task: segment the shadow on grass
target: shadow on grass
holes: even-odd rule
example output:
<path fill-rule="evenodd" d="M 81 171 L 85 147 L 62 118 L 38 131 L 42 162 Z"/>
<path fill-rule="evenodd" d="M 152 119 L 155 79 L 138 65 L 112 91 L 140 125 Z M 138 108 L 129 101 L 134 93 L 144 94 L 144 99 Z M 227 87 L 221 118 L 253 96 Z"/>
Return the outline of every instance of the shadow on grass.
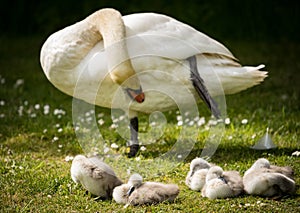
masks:
<path fill-rule="evenodd" d="M 237 162 L 241 162 L 254 161 L 259 158 L 263 157 L 268 158 L 268 156 L 291 156 L 292 154 L 295 150 L 292 148 L 278 148 L 267 150 L 256 150 L 252 149 L 248 146 L 219 146 L 215 153 L 211 158 L 212 161 L 217 164 L 233 164 Z M 194 158 L 199 157 L 200 157 L 203 149 L 193 149 L 189 154 L 185 160 L 186 164 L 187 163 L 191 162 Z M 157 150 L 147 150 L 146 152 L 142 154 L 145 158 L 156 158 L 162 155 L 164 153 Z"/>
<path fill-rule="evenodd" d="M 36 153 L 40 155 L 40 154 L 48 156 L 64 156 L 68 154 L 73 154 L 82 152 L 81 147 L 77 144 L 76 140 L 73 135 L 66 134 L 58 141 L 52 141 L 52 139 L 46 136 L 34 133 L 28 134 L 23 133 L 18 135 L 14 137 L 7 138 L 5 142 L 1 146 L 1 153 L 5 155 L 8 154 L 28 154 L 32 155 Z"/>
<path fill-rule="evenodd" d="M 74 155 L 83 152 L 74 134 L 65 134 L 60 137 L 58 141 L 53 141 L 51 136 L 42 134 L 32 133 L 30 134 L 20 134 L 14 137 L 7 138 L 1 147 L 6 147 L 6 149 L 14 153 L 47 153 L 53 156 L 60 156 L 68 154 Z M 252 149 L 248 146 L 244 145 L 240 146 L 227 144 L 223 145 L 221 144 L 211 158 L 214 163 L 224 164 L 225 163 L 232 164 L 236 162 L 244 162 L 253 161 L 259 158 L 264 157 L 268 158 L 268 156 L 291 156 L 295 149 L 293 148 L 278 148 L 267 150 L 256 150 Z M 156 145 L 147 147 L 147 150 L 143 152 L 139 151 L 138 155 L 142 155 L 145 159 L 153 159 L 159 157 L 168 151 L 170 144 L 166 145 L 158 144 Z M 194 147 L 194 149 L 190 152 L 185 160 L 188 163 L 196 157 L 200 157 L 203 149 Z M 176 157 L 176 153 L 174 153 L 174 157 Z"/>

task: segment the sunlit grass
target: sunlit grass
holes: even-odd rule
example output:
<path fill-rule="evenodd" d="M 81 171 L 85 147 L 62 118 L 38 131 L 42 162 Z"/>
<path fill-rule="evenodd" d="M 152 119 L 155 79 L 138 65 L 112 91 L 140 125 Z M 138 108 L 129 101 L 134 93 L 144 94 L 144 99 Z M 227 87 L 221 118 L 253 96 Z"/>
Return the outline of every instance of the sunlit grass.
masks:
<path fill-rule="evenodd" d="M 126 209 L 112 201 L 97 201 L 84 191 L 82 187 L 73 183 L 69 173 L 71 162 L 68 158 L 83 152 L 75 133 L 75 128 L 72 122 L 72 98 L 61 93 L 49 83 L 42 72 L 38 60 L 39 50 L 42 40 L 38 38 L 28 38 L 16 39 L 0 38 L 1 67 L 0 86 L 0 184 L 1 191 L 0 200 L 0 209 L 5 212 L 119 212 L 168 212 L 299 212 L 299 186 L 296 195 L 276 201 L 258 197 L 248 196 L 222 200 L 210 200 L 201 197 L 200 193 L 189 190 L 184 183 L 185 177 L 189 169 L 189 161 L 201 154 L 209 129 L 205 129 L 210 118 L 207 110 L 201 110 L 201 117 L 206 121 L 199 126 L 199 133 L 193 149 L 186 159 L 173 168 L 169 169 L 167 164 L 163 165 L 166 172 L 162 174 L 147 174 L 144 179 L 152 181 L 159 181 L 178 184 L 181 191 L 174 203 L 164 203 L 154 206 L 130 207 Z M 238 94 L 226 97 L 229 122 L 225 126 L 225 130 L 221 143 L 210 161 L 221 166 L 226 170 L 238 170 L 242 175 L 258 157 L 268 158 L 272 163 L 279 165 L 288 165 L 294 168 L 296 177 L 296 183 L 300 183 L 300 157 L 292 156 L 293 152 L 300 150 L 299 132 L 300 126 L 299 103 L 299 75 L 300 63 L 298 59 L 299 53 L 299 44 L 280 43 L 276 44 L 266 42 L 258 43 L 250 43 L 227 41 L 231 49 L 243 64 L 255 65 L 261 63 L 265 63 L 269 72 L 269 78 L 261 85 Z M 131 161 L 148 161 L 169 150 L 176 141 L 181 129 L 180 120 L 176 111 L 166 112 L 167 123 L 165 127 L 164 134 L 150 144 L 144 145 L 144 151 L 139 151 L 138 158 L 129 160 L 125 157 L 126 147 L 126 141 L 117 133 L 108 109 L 96 108 L 94 112 L 97 124 L 111 152 L 120 155 L 120 159 L 110 162 L 114 168 Z M 273 150 L 261 151 L 250 149 L 265 133 L 268 126 L 272 139 L 278 148 Z M 147 115 L 140 118 L 142 131 L 147 132 L 149 128 Z M 125 182 L 129 174 L 116 171 Z M 83 122 L 88 122 L 90 114 L 83 114 Z M 203 104 L 199 107 L 205 108 Z"/>

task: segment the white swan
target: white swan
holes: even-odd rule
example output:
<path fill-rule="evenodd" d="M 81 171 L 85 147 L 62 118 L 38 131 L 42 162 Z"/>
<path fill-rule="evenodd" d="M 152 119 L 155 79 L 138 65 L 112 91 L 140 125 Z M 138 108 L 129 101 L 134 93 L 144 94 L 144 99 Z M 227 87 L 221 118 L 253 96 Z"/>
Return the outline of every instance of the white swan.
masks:
<path fill-rule="evenodd" d="M 206 177 L 208 170 L 211 166 L 207 161 L 201 158 L 196 158 L 192 160 L 190 165 L 190 169 L 186 177 L 185 184 L 192 190 L 197 191 L 201 191 L 206 182 Z"/>
<path fill-rule="evenodd" d="M 78 155 L 72 160 L 71 173 L 71 177 L 73 181 L 77 183 L 81 183 L 84 188 L 91 193 L 100 197 L 104 199 L 111 198 L 112 196 L 113 189 L 117 186 L 121 185 L 123 183 L 116 175 L 112 168 L 96 157 L 87 158 L 82 155 Z"/>
<path fill-rule="evenodd" d="M 217 118 L 220 114 L 217 105 L 211 97 L 225 93 L 230 94 L 246 89 L 262 82 L 267 73 L 258 71 L 265 65 L 254 67 L 242 67 L 228 49 L 221 44 L 189 26 L 168 16 L 152 13 L 142 13 L 123 16 L 117 11 L 113 9 L 102 9 L 92 14 L 85 19 L 53 34 L 48 38 L 42 47 L 40 57 L 41 64 L 45 74 L 51 83 L 65 93 L 90 103 L 109 108 L 123 108 L 129 106 L 129 116 L 131 120 L 131 131 L 132 135 L 130 143 L 131 149 L 129 155 L 134 156 L 138 149 L 138 140 L 137 136 L 138 126 L 137 114 L 140 112 L 149 113 L 156 111 L 163 111 L 177 108 L 178 102 L 174 103 L 174 98 L 182 104 L 187 105 L 191 103 L 188 92 L 195 96 L 196 100 L 200 100 L 199 95 Z M 117 93 L 120 86 L 126 93 Z"/>
<path fill-rule="evenodd" d="M 247 194 L 256 195 L 267 197 L 281 197 L 286 194 L 293 194 L 296 188 L 295 186 L 295 182 L 293 178 L 293 170 L 289 167 L 281 167 L 270 164 L 268 160 L 264 158 L 259 158 L 245 173 L 243 179 L 244 189 Z"/>
<path fill-rule="evenodd" d="M 179 193 L 179 189 L 177 185 L 173 184 L 166 184 L 155 182 L 142 182 L 143 178 L 138 174 L 133 174 L 129 179 L 128 183 L 116 187 L 113 191 L 113 198 L 117 203 L 129 205 L 155 204 L 160 202 L 167 201 L 172 202 L 176 198 Z"/>
<path fill-rule="evenodd" d="M 224 172 L 222 168 L 218 166 L 214 166 L 209 169 L 209 170 L 206 177 L 206 183 L 203 188 L 202 191 L 202 196 L 205 197 L 212 199 L 222 198 L 235 197 L 239 195 L 243 192 L 243 180 L 238 171 L 226 171 Z"/>

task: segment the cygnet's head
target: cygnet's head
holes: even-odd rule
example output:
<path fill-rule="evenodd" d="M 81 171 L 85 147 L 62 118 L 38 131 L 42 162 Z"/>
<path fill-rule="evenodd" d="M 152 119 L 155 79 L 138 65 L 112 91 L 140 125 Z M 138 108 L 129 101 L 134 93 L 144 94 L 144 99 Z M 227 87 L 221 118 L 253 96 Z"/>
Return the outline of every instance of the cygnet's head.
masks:
<path fill-rule="evenodd" d="M 129 196 L 133 193 L 133 191 L 142 185 L 142 181 L 143 179 L 141 175 L 137 174 L 132 174 L 134 175 L 131 175 L 128 181 L 127 187 L 128 185 L 128 191 L 127 189 L 126 195 Z"/>
<path fill-rule="evenodd" d="M 70 169 L 71 176 L 72 180 L 76 183 L 80 183 L 82 176 L 82 167 L 85 163 L 87 159 L 85 156 L 81 155 L 76 155 L 78 156 L 75 156 L 72 162 L 72 165 Z"/>
<path fill-rule="evenodd" d="M 208 169 L 210 168 L 210 164 L 205 160 L 201 158 L 196 158 L 194 159 L 193 159 L 190 165 L 190 170 L 194 172 L 198 171 L 196 170 L 204 169 Z"/>
<path fill-rule="evenodd" d="M 72 163 L 78 162 L 82 162 L 86 160 L 87 158 L 83 155 L 76 155 L 73 160 Z"/>
<path fill-rule="evenodd" d="M 222 178 L 223 176 L 223 169 L 221 167 L 217 166 L 212 166 L 214 167 L 211 167 L 208 171 L 206 178 L 206 182 L 207 181 L 217 178 Z"/>
<path fill-rule="evenodd" d="M 268 160 L 264 158 L 261 158 L 257 160 L 252 166 L 253 169 L 259 169 L 266 168 L 270 168 L 270 164 Z"/>
<path fill-rule="evenodd" d="M 132 175 L 131 175 L 128 181 L 128 183 L 129 185 L 134 187 L 137 188 L 142 184 L 143 179 L 141 175 L 139 174 L 134 174 Z"/>

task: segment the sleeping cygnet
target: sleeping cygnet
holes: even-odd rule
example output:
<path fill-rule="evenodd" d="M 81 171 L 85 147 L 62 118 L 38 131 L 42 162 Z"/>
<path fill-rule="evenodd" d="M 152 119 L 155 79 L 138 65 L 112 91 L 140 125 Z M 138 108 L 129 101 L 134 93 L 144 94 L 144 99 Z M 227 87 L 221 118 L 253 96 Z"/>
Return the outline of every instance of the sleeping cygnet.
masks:
<path fill-rule="evenodd" d="M 245 173 L 243 179 L 244 189 L 247 194 L 256 195 L 266 197 L 281 197 L 287 194 L 293 194 L 295 191 L 295 182 L 293 178 L 293 172 L 292 168 L 288 167 L 281 167 L 270 164 L 268 160 L 264 158 L 259 158 Z"/>
<path fill-rule="evenodd" d="M 243 183 L 242 178 L 239 173 L 240 172 L 234 171 L 226 171 L 224 172 L 222 168 L 218 166 L 212 166 L 208 171 L 206 178 L 206 183 L 203 188 L 202 191 L 202 196 L 205 197 L 212 199 L 222 198 L 235 197 L 239 195 L 243 192 Z"/>
<path fill-rule="evenodd" d="M 190 170 L 187 175 L 186 178 L 185 182 L 187 186 L 191 189 L 195 191 L 201 191 L 206 181 L 206 175 L 208 171 L 208 170 L 211 166 L 207 161 L 201 158 L 196 158 L 192 160 L 190 166 Z"/>
<path fill-rule="evenodd" d="M 126 204 L 125 207 L 129 205 L 153 204 L 165 201 L 169 201 L 172 202 L 176 198 L 179 193 L 179 189 L 177 185 L 173 184 L 166 184 L 155 182 L 142 182 L 143 178 L 138 174 L 131 175 L 127 184 L 123 184 L 116 187 L 113 191 L 113 199 L 118 203 L 122 204 Z"/>
<path fill-rule="evenodd" d="M 81 183 L 84 188 L 91 193 L 104 199 L 111 198 L 113 190 L 116 186 L 122 185 L 122 181 L 118 178 L 112 168 L 102 161 L 97 157 L 88 158 L 82 155 L 77 155 L 73 160 L 71 168 L 71 177 L 73 181 L 77 183 Z"/>

